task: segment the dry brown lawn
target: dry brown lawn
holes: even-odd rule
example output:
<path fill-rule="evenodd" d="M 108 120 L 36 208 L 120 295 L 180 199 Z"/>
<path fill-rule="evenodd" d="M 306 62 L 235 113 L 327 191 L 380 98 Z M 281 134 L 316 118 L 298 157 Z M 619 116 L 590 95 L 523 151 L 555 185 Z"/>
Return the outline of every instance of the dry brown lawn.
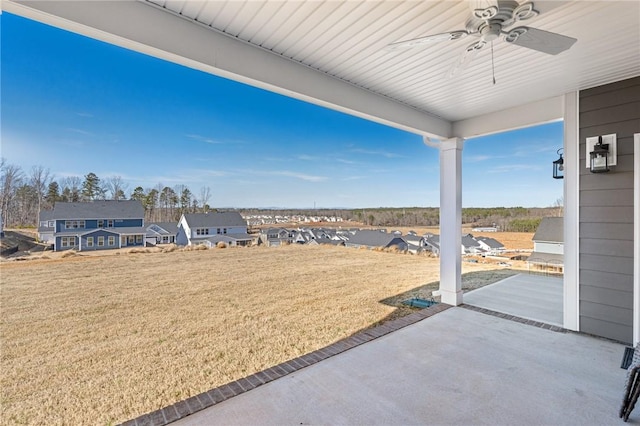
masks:
<path fill-rule="evenodd" d="M 438 259 L 426 257 L 335 247 L 292 246 L 276 248 L 233 248 L 183 252 L 125 254 L 105 256 L 75 256 L 55 259 L 0 263 L 1 400 L 1 424 L 108 424 L 125 421 L 326 345 L 405 311 L 392 306 L 407 296 L 428 296 L 427 292 L 438 287 Z M 494 266 L 463 263 L 467 284 L 472 287 L 503 277 L 508 271 L 477 274 Z"/>

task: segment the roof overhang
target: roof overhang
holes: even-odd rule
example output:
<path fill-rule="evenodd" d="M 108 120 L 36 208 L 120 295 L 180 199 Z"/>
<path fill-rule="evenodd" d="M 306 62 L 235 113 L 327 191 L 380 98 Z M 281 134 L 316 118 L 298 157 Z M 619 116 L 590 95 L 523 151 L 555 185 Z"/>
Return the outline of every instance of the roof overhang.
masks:
<path fill-rule="evenodd" d="M 466 44 L 439 44 L 433 48 L 389 54 L 383 48 L 391 42 L 454 29 L 462 25 L 470 13 L 467 3 L 459 1 L 306 2 L 294 1 L 268 2 L 157 0 L 121 1 L 30 1 L 4 0 L 1 4 L 6 11 L 116 45 L 206 72 L 432 138 L 475 137 L 563 119 L 564 94 L 639 75 L 640 66 L 640 3 L 627 1 L 554 1 L 534 0 L 535 7 L 542 12 L 530 26 L 572 36 L 579 40 L 571 49 L 558 55 L 549 55 L 500 42 L 496 46 L 496 66 L 500 72 L 496 86 L 487 82 L 487 56 L 455 79 L 443 79 L 444 72 Z"/>

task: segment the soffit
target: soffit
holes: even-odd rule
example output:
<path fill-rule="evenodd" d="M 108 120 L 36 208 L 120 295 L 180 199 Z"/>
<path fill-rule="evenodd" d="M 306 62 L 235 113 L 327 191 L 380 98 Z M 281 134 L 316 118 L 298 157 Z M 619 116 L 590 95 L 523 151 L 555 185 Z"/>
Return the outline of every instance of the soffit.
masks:
<path fill-rule="evenodd" d="M 554 56 L 506 43 L 501 40 L 494 42 L 494 64 L 497 83 L 492 85 L 491 50 L 484 48 L 469 66 L 449 79 L 447 74 L 462 52 L 475 38 L 440 42 L 409 50 L 388 52 L 384 49 L 389 43 L 462 28 L 476 2 L 456 1 L 221 1 L 144 0 L 162 9 L 352 84 L 453 122 L 638 75 L 640 71 L 640 1 L 534 1 L 535 8 L 541 12 L 539 16 L 516 25 L 525 25 L 577 38 L 578 42 L 569 50 Z"/>

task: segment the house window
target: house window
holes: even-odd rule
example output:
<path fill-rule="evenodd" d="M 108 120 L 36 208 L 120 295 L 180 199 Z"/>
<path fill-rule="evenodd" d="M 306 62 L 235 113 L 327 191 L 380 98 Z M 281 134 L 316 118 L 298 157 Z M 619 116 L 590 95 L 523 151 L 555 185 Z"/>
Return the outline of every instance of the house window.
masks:
<path fill-rule="evenodd" d="M 48 227 L 55 227 L 55 221 L 52 220 L 48 222 Z"/>
<path fill-rule="evenodd" d="M 108 246 L 114 246 L 115 244 L 115 236 L 109 236 L 108 239 Z"/>
<path fill-rule="evenodd" d="M 94 245 L 94 237 L 87 237 L 87 247 L 93 247 Z"/>
<path fill-rule="evenodd" d="M 62 237 L 61 239 L 61 243 L 62 247 L 71 247 L 75 246 L 75 237 L 73 236 L 69 237 Z"/>
<path fill-rule="evenodd" d="M 97 244 L 99 247 L 103 247 L 104 245 L 104 236 L 99 236 L 97 240 Z"/>
<path fill-rule="evenodd" d="M 135 237 L 133 235 L 129 235 L 128 238 L 128 244 L 134 244 L 135 240 Z"/>
<path fill-rule="evenodd" d="M 223 231 L 224 234 L 227 234 L 227 228 L 224 228 Z"/>
<path fill-rule="evenodd" d="M 196 235 L 209 235 L 209 229 L 207 228 L 197 228 L 196 231 Z"/>
<path fill-rule="evenodd" d="M 136 243 L 142 243 L 142 235 L 136 235 Z"/>
<path fill-rule="evenodd" d="M 221 229 L 219 228 L 217 228 L 217 234 L 221 234 Z"/>
<path fill-rule="evenodd" d="M 98 220 L 97 223 L 97 227 L 99 228 L 103 228 L 104 226 L 104 220 Z"/>
<path fill-rule="evenodd" d="M 107 227 L 112 228 L 110 227 L 114 227 L 114 220 L 108 220 L 107 223 Z"/>
<path fill-rule="evenodd" d="M 85 228 L 85 221 L 83 220 L 67 220 L 69 221 L 65 221 L 65 229 L 77 229 L 81 228 L 81 229 Z"/>

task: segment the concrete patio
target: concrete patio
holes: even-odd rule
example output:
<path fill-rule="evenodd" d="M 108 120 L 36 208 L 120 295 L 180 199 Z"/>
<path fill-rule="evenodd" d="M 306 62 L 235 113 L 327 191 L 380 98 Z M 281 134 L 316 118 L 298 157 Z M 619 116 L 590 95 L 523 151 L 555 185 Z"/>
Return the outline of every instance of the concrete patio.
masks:
<path fill-rule="evenodd" d="M 556 276 L 525 274 L 518 274 L 495 283 L 469 292 L 464 295 L 464 303 L 470 305 L 508 314 L 515 316 L 561 327 L 563 322 L 563 282 L 562 277 Z"/>
<path fill-rule="evenodd" d="M 619 368 L 625 345 L 570 332 L 555 331 L 455 306 L 406 327 L 318 362 L 178 420 L 178 425 L 247 424 L 291 425 L 296 424 L 438 424 L 601 425 L 622 423 L 617 414 L 621 401 L 626 371 Z M 640 422 L 640 411 L 632 414 L 629 422 Z"/>

